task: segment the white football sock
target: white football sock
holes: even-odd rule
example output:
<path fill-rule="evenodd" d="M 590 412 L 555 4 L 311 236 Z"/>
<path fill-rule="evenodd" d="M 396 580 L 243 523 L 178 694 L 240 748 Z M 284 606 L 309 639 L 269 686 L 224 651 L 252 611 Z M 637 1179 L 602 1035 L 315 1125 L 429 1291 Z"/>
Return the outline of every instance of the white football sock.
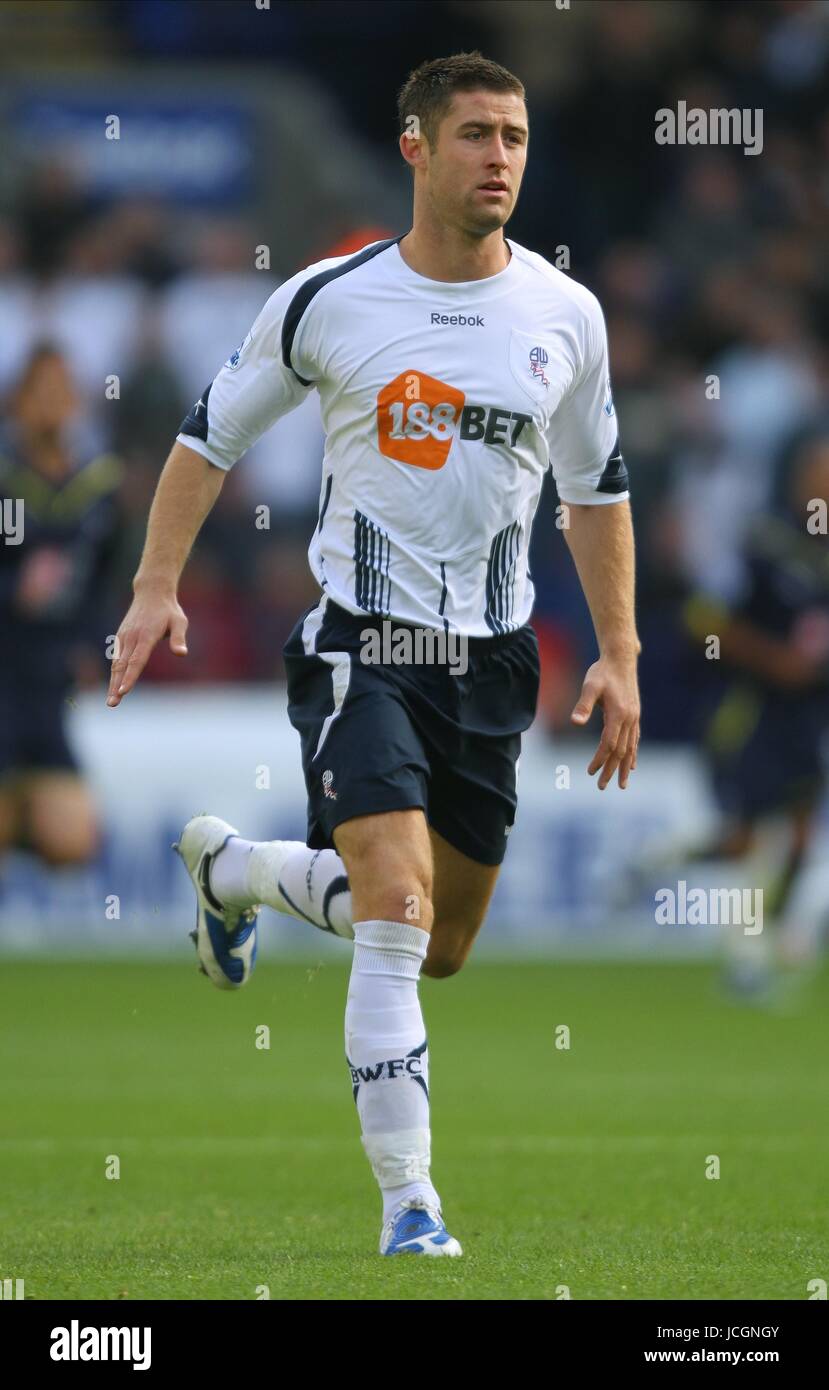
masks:
<path fill-rule="evenodd" d="M 213 857 L 209 872 L 209 883 L 211 891 L 220 903 L 229 904 L 246 908 L 254 905 L 255 900 L 249 896 L 248 871 L 248 862 L 251 851 L 255 848 L 255 842 L 251 842 L 237 836 L 231 836 L 222 848 Z"/>
<path fill-rule="evenodd" d="M 333 849 L 313 850 L 299 842 L 280 841 L 252 842 L 233 835 L 216 855 L 210 869 L 210 888 L 219 902 L 245 908 L 258 904 L 263 904 L 308 922 L 321 929 L 350 939 L 354 936 L 351 918 L 351 895 L 344 863 Z"/>
<path fill-rule="evenodd" d="M 277 890 L 286 905 L 281 910 L 308 920 L 321 929 L 351 940 L 353 935 L 351 891 L 344 862 L 334 849 L 314 850 L 297 843 L 285 859 L 277 873 Z M 250 879 L 253 889 L 268 887 L 275 866 L 270 862 L 266 844 L 256 848 L 251 857 Z"/>
<path fill-rule="evenodd" d="M 427 1041 L 417 988 L 418 975 L 428 947 L 428 933 L 421 928 L 400 922 L 375 920 L 354 923 L 354 955 L 345 1016 L 345 1046 L 362 1132 L 362 1142 L 384 1198 L 384 1222 L 405 1197 L 421 1197 L 438 1208 L 441 1202 L 430 1180 L 430 1144 Z"/>

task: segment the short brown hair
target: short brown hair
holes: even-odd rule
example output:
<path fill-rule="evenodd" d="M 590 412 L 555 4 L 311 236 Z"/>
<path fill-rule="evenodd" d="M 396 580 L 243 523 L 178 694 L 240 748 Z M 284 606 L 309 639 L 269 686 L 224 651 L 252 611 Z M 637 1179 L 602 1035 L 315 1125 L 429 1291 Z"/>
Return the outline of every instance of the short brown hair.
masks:
<path fill-rule="evenodd" d="M 454 92 L 480 89 L 514 93 L 526 101 L 524 86 L 518 78 L 503 66 L 483 56 L 478 50 L 427 61 L 411 72 L 398 93 L 398 113 L 400 134 L 408 133 L 408 123 L 413 115 L 418 117 L 421 131 L 431 150 L 435 147 L 440 124 L 450 107 Z"/>

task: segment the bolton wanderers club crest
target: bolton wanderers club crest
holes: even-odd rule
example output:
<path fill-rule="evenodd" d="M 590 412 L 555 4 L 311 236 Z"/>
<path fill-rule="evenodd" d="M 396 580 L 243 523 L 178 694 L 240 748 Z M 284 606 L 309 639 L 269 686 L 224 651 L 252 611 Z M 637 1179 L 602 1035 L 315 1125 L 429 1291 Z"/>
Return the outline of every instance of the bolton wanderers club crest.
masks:
<path fill-rule="evenodd" d="M 549 387 L 549 381 L 545 374 L 543 369 L 547 364 L 549 359 L 546 350 L 539 346 L 534 346 L 529 353 L 530 364 L 533 378 L 545 387 Z"/>

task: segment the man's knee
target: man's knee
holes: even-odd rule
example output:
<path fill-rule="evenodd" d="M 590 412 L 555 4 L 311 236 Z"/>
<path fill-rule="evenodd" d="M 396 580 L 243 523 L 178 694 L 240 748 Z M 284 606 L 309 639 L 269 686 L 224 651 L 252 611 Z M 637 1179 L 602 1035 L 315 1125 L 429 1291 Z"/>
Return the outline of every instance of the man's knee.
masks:
<path fill-rule="evenodd" d="M 384 881 L 375 881 L 364 883 L 358 900 L 365 904 L 362 915 L 371 919 L 403 922 L 430 932 L 433 919 L 433 910 L 430 884 L 414 872 L 403 872 L 398 876 L 390 876 Z M 352 884 L 352 899 L 354 899 L 354 879 L 350 872 L 349 877 Z"/>
<path fill-rule="evenodd" d="M 350 833 L 335 835 L 337 847 L 345 863 L 350 883 L 355 920 L 384 920 L 405 922 L 429 932 L 433 919 L 433 874 L 428 840 L 407 842 L 394 835 L 385 836 L 380 826 L 377 834 L 365 833 L 365 826 L 356 835 L 347 824 L 342 828 Z"/>
<path fill-rule="evenodd" d="M 357 923 L 375 919 L 379 922 L 407 922 L 426 931 L 430 931 L 434 915 L 430 868 L 417 861 L 392 863 L 385 869 L 370 855 L 351 855 L 346 862 Z"/>
<path fill-rule="evenodd" d="M 408 862 L 404 859 L 384 865 L 382 856 L 373 849 L 365 854 L 352 855 L 347 865 L 352 897 L 367 905 L 371 917 L 384 920 L 403 921 L 430 931 L 433 918 L 431 867 L 414 858 Z"/>

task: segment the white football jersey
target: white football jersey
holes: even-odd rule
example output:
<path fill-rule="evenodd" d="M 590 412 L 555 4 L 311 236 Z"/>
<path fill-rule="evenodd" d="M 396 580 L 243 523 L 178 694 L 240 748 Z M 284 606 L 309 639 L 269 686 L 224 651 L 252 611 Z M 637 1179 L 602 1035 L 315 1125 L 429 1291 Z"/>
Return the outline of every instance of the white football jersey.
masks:
<path fill-rule="evenodd" d="M 318 523 L 309 548 L 309 564 L 323 591 L 345 609 L 473 636 L 489 636 L 513 630 L 528 620 L 535 595 L 527 564 L 531 528 L 546 471 L 551 465 L 562 503 L 603 505 L 629 497 L 610 389 L 606 331 L 596 296 L 539 256 L 508 239 L 512 259 L 502 272 L 471 282 L 436 282 L 411 270 L 399 251 L 399 238 L 373 243 L 356 254 L 313 263 L 281 285 L 266 303 L 250 332 L 187 416 L 177 439 L 226 471 L 279 418 L 296 407 L 312 389 L 318 390 L 326 438 Z"/>

